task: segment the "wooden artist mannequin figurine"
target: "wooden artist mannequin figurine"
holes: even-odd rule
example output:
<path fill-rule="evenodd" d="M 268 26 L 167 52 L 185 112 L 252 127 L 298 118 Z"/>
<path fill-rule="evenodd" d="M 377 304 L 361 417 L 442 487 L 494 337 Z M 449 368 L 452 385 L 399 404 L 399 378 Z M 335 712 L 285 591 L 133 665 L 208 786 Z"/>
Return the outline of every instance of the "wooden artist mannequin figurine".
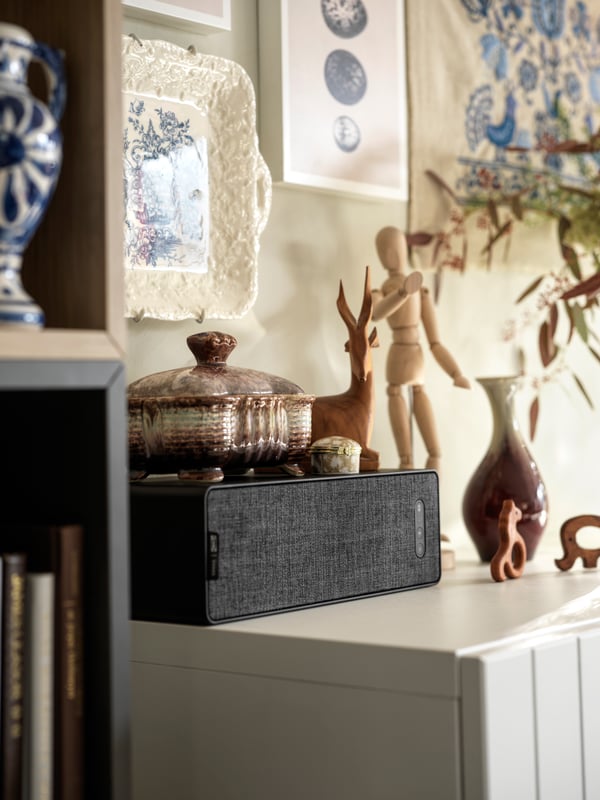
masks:
<path fill-rule="evenodd" d="M 413 469 L 413 458 L 409 410 L 402 393 L 404 385 L 412 388 L 414 417 L 428 454 L 426 468 L 439 469 L 441 454 L 432 407 L 424 386 L 424 358 L 419 339 L 419 324 L 422 323 L 432 354 L 440 366 L 453 380 L 455 387 L 470 388 L 469 381 L 464 377 L 452 356 L 440 342 L 433 304 L 427 289 L 421 287 L 422 273 L 414 272 L 407 276 L 408 260 L 406 237 L 399 228 L 388 226 L 380 230 L 375 241 L 379 259 L 389 275 L 380 290 L 373 290 L 374 305 L 372 319 L 376 321 L 385 317 L 391 327 L 393 339 L 387 358 L 386 371 L 389 416 L 400 460 L 400 469 Z"/>

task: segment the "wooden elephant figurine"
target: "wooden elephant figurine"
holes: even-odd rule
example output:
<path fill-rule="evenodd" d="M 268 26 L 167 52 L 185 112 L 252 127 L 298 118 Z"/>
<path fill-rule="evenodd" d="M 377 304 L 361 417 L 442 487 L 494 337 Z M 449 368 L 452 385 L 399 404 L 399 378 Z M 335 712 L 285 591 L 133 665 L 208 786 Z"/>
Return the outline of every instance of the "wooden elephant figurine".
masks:
<path fill-rule="evenodd" d="M 576 534 L 582 528 L 588 526 L 596 527 L 600 528 L 600 516 L 594 515 L 580 515 L 571 518 L 564 522 L 560 531 L 560 537 L 563 548 L 563 558 L 555 560 L 556 567 L 564 571 L 569 570 L 573 565 L 579 556 L 582 560 L 584 568 L 596 567 L 600 554 L 600 548 L 595 549 L 591 549 L 580 547 L 576 540 Z"/>

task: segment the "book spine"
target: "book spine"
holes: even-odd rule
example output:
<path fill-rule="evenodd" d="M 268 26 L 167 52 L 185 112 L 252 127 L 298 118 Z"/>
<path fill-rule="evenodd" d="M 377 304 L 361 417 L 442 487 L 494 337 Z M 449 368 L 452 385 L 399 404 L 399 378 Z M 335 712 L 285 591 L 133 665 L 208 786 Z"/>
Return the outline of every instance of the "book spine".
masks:
<path fill-rule="evenodd" d="M 0 754 L 1 772 L 0 795 L 3 800 L 22 800 L 23 728 L 24 668 L 25 606 L 25 571 L 26 559 L 23 553 L 2 553 L 3 576 L 2 585 L 2 629 L 0 638 L 2 653 L 2 679 L 0 697 Z"/>
<path fill-rule="evenodd" d="M 55 800 L 84 800 L 84 754 L 83 617 L 83 531 L 80 525 L 65 525 L 57 528 L 54 533 L 55 562 L 56 566 L 55 625 L 55 741 L 54 755 Z"/>
<path fill-rule="evenodd" d="M 26 587 L 26 625 L 24 751 L 24 800 L 53 800 L 53 774 L 54 638 L 54 608 L 55 576 L 51 573 L 28 573 Z"/>

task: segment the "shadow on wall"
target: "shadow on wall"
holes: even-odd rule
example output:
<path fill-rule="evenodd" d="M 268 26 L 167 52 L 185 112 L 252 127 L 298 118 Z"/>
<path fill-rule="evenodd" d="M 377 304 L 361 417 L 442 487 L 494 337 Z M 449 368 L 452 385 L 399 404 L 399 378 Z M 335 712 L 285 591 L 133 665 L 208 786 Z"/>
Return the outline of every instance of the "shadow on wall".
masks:
<path fill-rule="evenodd" d="M 287 277 L 291 280 L 286 301 L 278 306 L 275 312 L 264 316 L 262 320 L 272 350 L 276 353 L 287 353 L 289 359 L 293 353 L 293 361 L 283 366 L 289 372 L 286 376 L 300 384 L 306 392 L 316 393 L 323 375 L 328 375 L 335 365 L 329 363 L 331 347 L 329 318 L 335 311 L 335 301 L 337 285 L 328 271 L 317 248 L 297 241 L 286 245 L 285 261 L 287 268 Z M 343 331 L 340 325 L 339 338 L 343 338 Z M 267 294 L 268 290 L 263 284 L 263 292 Z M 340 348 L 343 354 L 343 340 Z"/>

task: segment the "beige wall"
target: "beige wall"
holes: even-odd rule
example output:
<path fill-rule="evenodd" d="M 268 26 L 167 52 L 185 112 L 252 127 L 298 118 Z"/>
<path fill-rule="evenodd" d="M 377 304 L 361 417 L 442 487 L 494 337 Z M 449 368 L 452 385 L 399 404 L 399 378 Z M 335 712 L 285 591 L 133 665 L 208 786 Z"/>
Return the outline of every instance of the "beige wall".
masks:
<path fill-rule="evenodd" d="M 201 327 L 193 321 L 174 323 L 149 320 L 128 323 L 128 376 L 131 380 L 151 372 L 192 363 L 185 342 L 186 336 L 201 329 L 221 329 L 237 336 L 239 344 L 230 359 L 231 363 L 282 375 L 299 383 L 308 392 L 322 395 L 344 390 L 349 382 L 349 362 L 343 350 L 346 332 L 335 307 L 339 278 L 343 279 L 348 301 L 355 309 L 360 302 L 365 265 L 371 264 L 374 286 L 385 278 L 374 249 L 374 236 L 383 225 L 406 225 L 406 206 L 400 203 L 350 198 L 276 185 L 269 221 L 261 240 L 258 300 L 249 314 L 241 320 L 207 320 Z M 515 314 L 514 299 L 533 277 L 499 266 L 492 271 L 446 276 L 437 311 L 441 337 L 473 383 L 471 391 L 456 389 L 430 356 L 427 367 L 427 384 L 435 410 L 442 445 L 441 506 L 443 528 L 467 557 L 476 555 L 461 522 L 461 502 L 466 483 L 487 448 L 492 422 L 484 392 L 473 380 L 478 375 L 507 374 L 515 368 L 513 348 L 499 339 L 503 323 Z M 550 520 L 543 545 L 559 556 L 558 529 L 567 517 L 583 513 L 600 513 L 598 466 L 600 435 L 597 411 L 591 412 L 569 379 L 545 387 L 538 433 L 531 449 L 539 464 L 550 498 Z M 230 58 L 245 67 L 258 91 L 257 18 L 255 0 L 232 0 L 232 31 L 204 35 L 137 20 L 125 15 L 123 31 L 143 38 L 168 40 L 185 47 L 193 43 L 198 51 Z M 385 321 L 378 325 L 382 347 L 374 352 L 377 404 L 372 446 L 381 453 L 381 466 L 395 468 L 398 462 L 390 431 L 386 408 L 385 359 L 390 337 Z M 577 373 L 600 405 L 600 367 L 584 352 L 578 352 Z M 527 394 L 520 395 L 518 406 L 522 428 L 527 429 Z M 415 430 L 417 466 L 424 464 L 423 448 Z"/>

